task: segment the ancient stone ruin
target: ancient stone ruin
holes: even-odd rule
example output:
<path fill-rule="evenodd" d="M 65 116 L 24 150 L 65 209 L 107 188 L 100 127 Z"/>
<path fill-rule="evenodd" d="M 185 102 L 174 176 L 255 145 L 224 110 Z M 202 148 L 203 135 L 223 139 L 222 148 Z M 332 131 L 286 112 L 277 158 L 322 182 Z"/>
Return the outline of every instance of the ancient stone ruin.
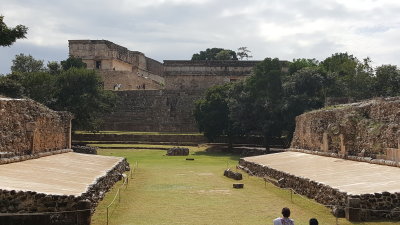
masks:
<path fill-rule="evenodd" d="M 369 161 L 381 164 L 385 164 L 399 166 L 400 156 L 400 97 L 392 98 L 379 98 L 367 101 L 356 103 L 333 106 L 303 114 L 296 118 L 296 128 L 291 146 L 292 149 L 300 149 L 312 151 L 321 154 L 342 157 L 356 160 Z"/>
<path fill-rule="evenodd" d="M 104 89 L 116 91 L 120 99 L 114 112 L 104 116 L 104 125 L 103 130 L 153 131 L 164 132 L 197 132 L 198 130 L 193 116 L 194 102 L 202 97 L 206 89 L 212 86 L 219 85 L 244 79 L 252 73 L 253 67 L 261 61 L 247 61 L 229 60 L 205 61 L 179 60 L 166 60 L 162 63 L 148 57 L 137 51 L 131 51 L 126 48 L 106 40 L 69 40 L 69 54 L 74 57 L 81 58 L 88 68 L 96 70 L 102 78 Z"/>
<path fill-rule="evenodd" d="M 185 156 L 189 155 L 189 150 L 188 148 L 178 147 L 174 147 L 168 150 L 166 155 L 171 156 Z"/>
<path fill-rule="evenodd" d="M 296 118 L 296 127 L 290 150 L 295 153 L 300 152 L 293 156 L 293 160 L 304 160 L 306 153 L 316 155 L 337 158 L 331 162 L 339 164 L 349 160 L 360 161 L 352 165 L 359 169 L 366 168 L 375 168 L 381 171 L 389 167 L 392 174 L 397 175 L 400 165 L 400 148 L 399 144 L 400 132 L 400 96 L 391 98 L 381 98 L 355 103 L 332 106 L 302 114 Z M 331 208 L 334 214 L 339 217 L 344 217 L 352 221 L 362 221 L 388 219 L 400 220 L 400 194 L 397 187 L 397 180 L 387 181 L 379 186 L 380 191 L 370 192 L 368 188 L 363 192 L 363 188 L 356 193 L 346 192 L 346 187 L 353 185 L 362 185 L 362 180 L 355 184 L 350 183 L 346 171 L 342 171 L 342 183 L 336 188 L 318 181 L 318 177 L 311 176 L 309 177 L 297 176 L 284 170 L 291 166 L 282 167 L 278 169 L 270 164 L 258 163 L 256 157 L 242 158 L 239 163 L 241 168 L 250 174 L 266 178 L 277 180 L 277 185 L 283 188 L 288 188 L 293 190 Z M 257 157 L 275 157 L 285 153 L 288 158 L 290 152 Z M 313 169 L 322 170 L 326 168 L 315 168 L 310 165 Z M 347 183 L 343 182 L 345 175 Z M 378 180 L 371 177 L 370 180 Z M 321 175 L 326 177 L 330 175 Z M 370 184 L 374 187 L 378 186 Z"/>
<path fill-rule="evenodd" d="M 92 155 L 73 153 L 71 147 L 71 123 L 72 115 L 67 112 L 55 112 L 32 100 L 20 99 L 0 98 L 0 173 L 2 177 L 0 184 L 0 214 L 0 224 L 14 225 L 25 224 L 40 224 L 45 225 L 50 224 L 65 225 L 76 224 L 83 225 L 90 224 L 90 218 L 98 202 L 103 198 L 105 193 L 122 177 L 122 173 L 129 169 L 129 165 L 124 158 Z"/>
<path fill-rule="evenodd" d="M 55 112 L 40 104 L 31 100 L 20 99 L 0 98 L 0 151 L 4 157 L 6 154 L 8 157 L 13 156 L 36 155 L 40 153 L 51 152 L 56 150 L 71 149 L 71 124 L 72 114 L 65 112 Z"/>

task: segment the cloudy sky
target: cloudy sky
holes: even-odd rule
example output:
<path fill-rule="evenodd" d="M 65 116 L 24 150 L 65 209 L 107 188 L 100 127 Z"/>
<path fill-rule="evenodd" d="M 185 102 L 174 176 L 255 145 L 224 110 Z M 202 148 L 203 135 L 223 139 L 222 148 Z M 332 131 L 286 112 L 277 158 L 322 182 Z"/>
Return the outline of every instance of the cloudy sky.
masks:
<path fill-rule="evenodd" d="M 295 58 L 314 58 L 321 60 L 337 52 L 348 52 L 359 58 L 370 57 L 375 65 L 388 64 L 400 65 L 400 1 L 392 0 L 313 0 L 306 1 L 296 0 L 121 0 L 66 0 L 62 1 L 42 0 L 1 0 L 0 14 L 5 16 L 5 23 L 9 26 L 23 24 L 29 28 L 27 39 L 19 40 L 10 47 L 0 47 L 0 75 L 10 72 L 11 61 L 16 54 L 23 53 L 45 61 L 59 61 L 68 58 L 68 39 L 105 39 L 126 47 L 131 50 L 141 51 L 150 57 L 160 61 L 167 59 L 190 59 L 192 54 L 211 47 L 218 47 L 235 50 L 242 46 L 247 46 L 257 60 L 272 57 L 288 60 Z"/>

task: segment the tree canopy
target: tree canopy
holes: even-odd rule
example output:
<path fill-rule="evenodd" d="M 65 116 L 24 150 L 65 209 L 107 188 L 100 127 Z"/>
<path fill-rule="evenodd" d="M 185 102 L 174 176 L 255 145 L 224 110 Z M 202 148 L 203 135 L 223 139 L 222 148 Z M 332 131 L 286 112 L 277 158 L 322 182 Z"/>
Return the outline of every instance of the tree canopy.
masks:
<path fill-rule="evenodd" d="M 361 60 L 347 53 L 336 53 L 320 62 L 314 59 L 295 59 L 288 65 L 278 59 L 267 58 L 256 65 L 253 69 L 253 74 L 243 81 L 232 83 L 219 87 L 213 87 L 207 91 L 206 97 L 197 102 L 195 111 L 196 119 L 201 131 L 207 136 L 211 134 L 213 138 L 222 135 L 228 135 L 228 130 L 231 137 L 241 135 L 253 135 L 264 136 L 267 148 L 270 138 L 285 138 L 289 144 L 295 127 L 295 117 L 307 111 L 323 107 L 327 98 L 343 98 L 352 99 L 353 101 L 382 96 L 400 96 L 400 70 L 395 65 L 385 65 L 379 66 L 374 69 L 370 66 L 371 60 L 367 58 Z"/>
<path fill-rule="evenodd" d="M 204 51 L 201 51 L 198 53 L 193 54 L 191 61 L 192 60 L 238 60 L 237 57 L 236 53 L 235 51 L 221 48 L 208 48 Z"/>
<path fill-rule="evenodd" d="M 0 16 L 0 46 L 9 46 L 11 45 L 18 39 L 26 38 L 26 36 L 28 29 L 26 26 L 22 25 L 17 25 L 16 27 L 12 28 L 8 27 L 4 22 L 4 16 Z"/>
<path fill-rule="evenodd" d="M 11 71 L 14 73 L 18 72 L 23 73 L 37 72 L 45 70 L 43 60 L 37 60 L 35 59 L 30 55 L 27 56 L 21 53 L 21 54 L 15 56 L 15 60 L 14 58 L 12 61 Z"/>

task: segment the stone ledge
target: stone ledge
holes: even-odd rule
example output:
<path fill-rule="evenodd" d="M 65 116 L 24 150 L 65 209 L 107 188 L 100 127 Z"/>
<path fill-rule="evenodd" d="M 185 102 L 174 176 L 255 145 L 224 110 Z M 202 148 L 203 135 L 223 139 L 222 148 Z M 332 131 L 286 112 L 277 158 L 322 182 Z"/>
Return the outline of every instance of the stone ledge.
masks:
<path fill-rule="evenodd" d="M 329 157 L 345 159 L 354 161 L 363 162 L 374 164 L 390 166 L 396 167 L 400 167 L 400 162 L 393 161 L 389 160 L 379 159 L 373 159 L 370 157 L 353 156 L 337 154 L 337 153 L 326 152 L 307 150 L 305 149 L 289 148 L 288 151 L 301 152 L 303 153 L 316 155 Z"/>
<path fill-rule="evenodd" d="M 74 152 L 73 151 L 72 149 L 63 149 L 59 150 L 45 152 L 41 152 L 36 154 L 27 155 L 15 156 L 8 158 L 0 158 L 0 165 L 5 164 L 19 162 L 32 159 L 36 159 L 42 157 L 59 154 L 70 152 Z"/>
<path fill-rule="evenodd" d="M 292 189 L 297 193 L 312 199 L 332 209 L 333 214 L 339 217 L 345 217 L 345 209 L 349 213 L 350 211 L 358 213 L 356 215 L 352 214 L 351 217 L 346 216 L 347 218 L 356 218 L 363 221 L 380 220 L 385 219 L 400 220 L 400 192 L 392 193 L 386 192 L 370 194 L 351 195 L 338 189 L 331 187 L 327 185 L 304 177 L 300 177 L 281 171 L 276 170 L 267 166 L 247 161 L 242 158 L 239 162 L 239 168 L 251 175 L 261 177 L 271 177 L 279 181 L 276 185 L 281 188 L 288 188 Z M 349 199 L 359 199 L 357 205 L 349 205 Z"/>

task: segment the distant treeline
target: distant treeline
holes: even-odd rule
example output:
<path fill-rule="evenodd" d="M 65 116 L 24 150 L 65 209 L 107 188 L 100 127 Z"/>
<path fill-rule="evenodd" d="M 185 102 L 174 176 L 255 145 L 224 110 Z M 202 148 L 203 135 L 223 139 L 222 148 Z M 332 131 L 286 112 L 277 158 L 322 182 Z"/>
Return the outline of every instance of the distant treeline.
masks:
<path fill-rule="evenodd" d="M 282 62 L 278 59 L 266 58 L 255 67 L 252 75 L 247 80 L 210 88 L 203 99 L 197 101 L 194 114 L 199 128 L 210 141 L 221 135 L 226 135 L 232 139 L 237 136 L 248 135 L 259 135 L 264 136 L 267 147 L 269 138 L 284 137 L 290 142 L 295 126 L 295 117 L 307 111 L 323 107 L 327 98 L 347 98 L 356 101 L 376 97 L 396 96 L 400 95 L 400 72 L 396 65 L 383 65 L 373 68 L 369 58 L 361 60 L 347 53 L 337 53 L 320 62 L 314 59 L 295 59 L 291 62 Z"/>

